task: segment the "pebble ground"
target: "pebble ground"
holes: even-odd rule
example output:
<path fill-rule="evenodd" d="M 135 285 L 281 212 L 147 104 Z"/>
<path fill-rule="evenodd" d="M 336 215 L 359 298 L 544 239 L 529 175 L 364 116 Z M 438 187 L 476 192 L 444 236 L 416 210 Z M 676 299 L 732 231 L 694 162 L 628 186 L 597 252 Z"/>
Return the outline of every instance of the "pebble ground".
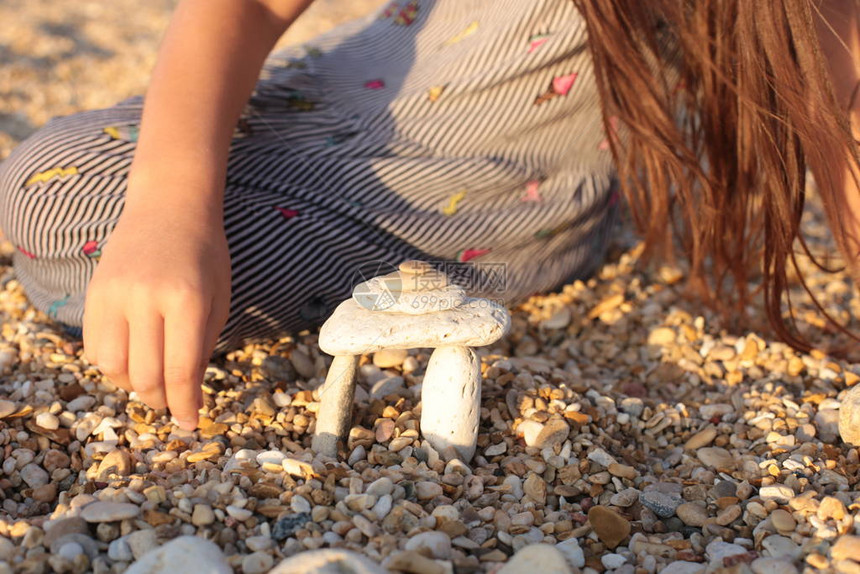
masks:
<path fill-rule="evenodd" d="M 636 574 L 714 572 L 860 572 L 860 451 L 840 440 L 838 425 L 849 391 L 860 379 L 860 366 L 819 352 L 798 353 L 761 331 L 726 331 L 718 317 L 684 297 L 682 271 L 673 267 L 636 268 L 640 246 L 621 239 L 613 257 L 592 280 L 572 284 L 515 308 L 512 333 L 482 355 L 484 381 L 478 453 L 472 462 L 444 461 L 418 434 L 420 385 L 429 355 L 424 351 L 379 353 L 362 359 L 354 428 L 338 459 L 317 458 L 308 450 L 318 404 L 316 391 L 330 359 L 319 352 L 314 332 L 243 348 L 215 361 L 205 374 L 205 415 L 200 431 L 181 432 L 164 412 L 153 411 L 114 387 L 80 356 L 80 343 L 57 332 L 47 318 L 29 306 L 10 268 L 11 245 L 3 243 L 0 264 L 0 572 L 121 572 L 151 549 L 184 533 L 211 539 L 236 573 L 262 573 L 297 552 L 325 548 L 350 548 L 397 573 L 494 572 L 525 572 L 510 556 L 538 542 L 531 565 L 561 553 L 570 571 Z M 142 91 L 173 2 L 5 0 L 0 8 L 0 158 L 51 116 L 107 105 Z M 823 274 L 803 260 L 810 286 L 828 310 L 842 320 L 860 316 L 860 302 L 847 276 Z M 320 2 L 284 41 L 299 41 L 379 2 Z M 805 328 L 822 327 L 812 305 L 795 284 L 797 314 Z M 806 229 L 815 250 L 828 251 L 821 217 L 811 210 Z"/>

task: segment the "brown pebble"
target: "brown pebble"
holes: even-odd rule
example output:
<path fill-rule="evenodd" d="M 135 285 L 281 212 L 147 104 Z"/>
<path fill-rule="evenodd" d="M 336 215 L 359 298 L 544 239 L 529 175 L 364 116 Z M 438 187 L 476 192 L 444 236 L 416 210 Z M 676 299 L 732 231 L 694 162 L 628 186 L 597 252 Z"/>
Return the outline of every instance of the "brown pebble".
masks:
<path fill-rule="evenodd" d="M 694 527 L 702 527 L 710 516 L 704 504 L 692 502 L 684 502 L 676 510 L 676 514 L 686 525 Z"/>
<path fill-rule="evenodd" d="M 49 483 L 33 489 L 31 495 L 33 499 L 39 502 L 44 502 L 49 503 L 54 501 L 57 496 L 57 485 L 54 483 Z"/>
<path fill-rule="evenodd" d="M 717 436 L 717 430 L 713 427 L 709 427 L 700 431 L 688 439 L 684 445 L 684 450 L 696 450 L 707 446 L 712 443 Z"/>
<path fill-rule="evenodd" d="M 821 501 L 817 513 L 818 518 L 825 520 L 831 519 L 839 521 L 845 517 L 847 511 L 843 503 L 838 499 L 832 496 L 826 496 Z"/>
<path fill-rule="evenodd" d="M 550 419 L 544 426 L 535 440 L 535 446 L 539 448 L 551 448 L 556 445 L 564 442 L 568 437 L 570 430 L 569 425 L 562 419 Z"/>
<path fill-rule="evenodd" d="M 735 504 L 724 509 L 716 515 L 716 523 L 722 526 L 727 526 L 733 522 L 741 516 L 742 512 L 740 505 Z"/>
<path fill-rule="evenodd" d="M 69 468 L 71 460 L 68 454 L 56 449 L 52 449 L 47 451 L 46 450 L 42 465 L 47 472 L 51 473 L 55 470 L 62 468 Z"/>
<path fill-rule="evenodd" d="M 76 516 L 52 521 L 50 528 L 46 530 L 43 543 L 46 548 L 50 548 L 56 540 L 70 534 L 84 534 L 89 535 L 89 525 L 83 518 Z"/>
<path fill-rule="evenodd" d="M 600 540 L 610 549 L 614 549 L 629 536 L 631 529 L 631 525 L 629 521 L 614 511 L 606 507 L 597 505 L 591 508 L 588 512 L 588 521 Z"/>
<path fill-rule="evenodd" d="M 860 562 L 860 536 L 848 535 L 842 535 L 836 542 L 831 549 L 831 556 L 834 561 L 846 559 Z"/>
<path fill-rule="evenodd" d="M 483 562 L 502 562 L 508 559 L 508 555 L 497 549 L 495 549 L 480 556 L 480 560 Z"/>
<path fill-rule="evenodd" d="M 98 467 L 98 475 L 100 480 L 106 480 L 113 475 L 124 476 L 128 476 L 133 471 L 133 467 L 131 457 L 126 450 L 117 448 L 111 451 L 103 458 Z"/>
<path fill-rule="evenodd" d="M 631 466 L 621 464 L 617 463 L 611 463 L 607 469 L 609 473 L 614 476 L 622 478 L 626 478 L 630 480 L 634 480 L 638 475 L 636 469 Z"/>
<path fill-rule="evenodd" d="M 531 473 L 523 483 L 523 490 L 528 497 L 536 503 L 543 506 L 546 502 L 547 486 L 545 481 L 536 473 Z"/>

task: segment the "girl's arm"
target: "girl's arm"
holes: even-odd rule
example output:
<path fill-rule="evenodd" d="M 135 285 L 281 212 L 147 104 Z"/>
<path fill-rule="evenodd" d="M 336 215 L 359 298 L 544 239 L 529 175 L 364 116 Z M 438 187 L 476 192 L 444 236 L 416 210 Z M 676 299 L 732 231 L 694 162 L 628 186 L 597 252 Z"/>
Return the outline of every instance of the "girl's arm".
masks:
<path fill-rule="evenodd" d="M 125 207 L 88 287 L 84 321 L 84 342 L 87 356 L 120 387 L 135 391 L 153 409 L 168 406 L 182 427 L 194 429 L 202 401 L 200 385 L 205 367 L 229 312 L 230 284 L 230 258 L 223 227 L 223 192 L 230 138 L 241 111 L 250 95 L 265 58 L 283 32 L 312 0 L 181 0 L 162 45 L 144 107 L 139 140 L 129 177 Z"/>
<path fill-rule="evenodd" d="M 267 55 L 291 22 L 310 4 L 312 0 L 183 0 L 177 7 L 161 49 L 148 92 L 142 120 L 142 127 L 133 166 L 127 204 L 133 209 L 141 202 L 150 203 L 151 188 L 141 194 L 140 187 L 163 186 L 166 180 L 189 180 L 196 187 L 205 184 L 205 189 L 183 193 L 181 199 L 196 203 L 217 204 L 223 184 L 230 137 L 243 107 L 249 97 Z"/>

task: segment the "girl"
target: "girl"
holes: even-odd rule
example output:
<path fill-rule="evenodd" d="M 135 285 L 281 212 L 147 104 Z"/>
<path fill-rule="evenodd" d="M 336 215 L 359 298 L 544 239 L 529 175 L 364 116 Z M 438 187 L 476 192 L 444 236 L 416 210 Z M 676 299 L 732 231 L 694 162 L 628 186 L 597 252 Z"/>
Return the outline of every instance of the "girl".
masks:
<path fill-rule="evenodd" d="M 691 260 L 691 280 L 702 286 L 706 270 L 717 279 L 704 290 L 719 297 L 728 276 L 740 302 L 745 299 L 747 262 L 762 261 L 768 314 L 782 337 L 800 347 L 805 343 L 781 320 L 780 305 L 802 205 L 807 162 L 824 197 L 836 240 L 852 266 L 858 259 L 857 151 L 848 124 L 852 90 L 858 80 L 857 3 L 852 0 L 747 2 L 743 0 L 568 1 L 564 0 L 395 0 L 379 13 L 265 61 L 274 43 L 311 0 L 182 0 L 167 33 L 146 99 L 55 120 L 19 147 L 0 169 L 0 225 L 17 247 L 15 270 L 34 303 L 65 324 L 82 326 L 86 353 L 120 387 L 134 391 L 153 408 L 168 406 L 184 428 L 194 428 L 201 403 L 200 381 L 211 350 L 312 326 L 350 292 L 352 273 L 362 262 L 419 259 L 507 265 L 506 299 L 510 302 L 590 272 L 601 261 L 615 206 L 614 182 L 621 183 L 651 247 L 669 246 L 670 218 L 678 216 L 682 247 Z"/>

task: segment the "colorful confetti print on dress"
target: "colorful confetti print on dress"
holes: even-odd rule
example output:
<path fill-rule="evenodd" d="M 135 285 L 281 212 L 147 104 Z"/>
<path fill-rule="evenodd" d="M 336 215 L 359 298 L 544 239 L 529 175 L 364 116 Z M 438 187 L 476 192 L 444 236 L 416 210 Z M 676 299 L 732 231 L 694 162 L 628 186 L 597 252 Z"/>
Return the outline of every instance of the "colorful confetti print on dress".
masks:
<path fill-rule="evenodd" d="M 44 171 L 36 173 L 27 180 L 25 184 L 28 186 L 41 183 L 46 183 L 56 179 L 63 179 L 79 173 L 77 167 L 72 166 L 67 168 L 57 167 Z"/>
<path fill-rule="evenodd" d="M 442 213 L 447 216 L 451 216 L 455 215 L 458 211 L 460 202 L 461 203 L 465 198 L 468 193 L 464 190 L 457 193 L 450 197 L 446 206 L 442 209 Z"/>
<path fill-rule="evenodd" d="M 575 82 L 578 75 L 577 73 L 570 73 L 553 79 L 547 91 L 536 98 L 534 105 L 540 105 L 556 97 L 568 95 Z"/>

